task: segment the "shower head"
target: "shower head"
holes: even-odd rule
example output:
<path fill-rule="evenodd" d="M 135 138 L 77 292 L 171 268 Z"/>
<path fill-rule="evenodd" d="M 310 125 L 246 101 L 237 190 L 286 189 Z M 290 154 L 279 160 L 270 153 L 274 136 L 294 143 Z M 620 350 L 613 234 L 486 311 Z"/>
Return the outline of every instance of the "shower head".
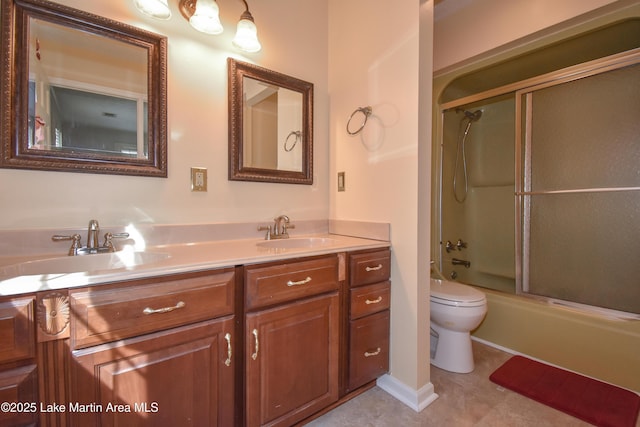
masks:
<path fill-rule="evenodd" d="M 474 112 L 470 112 L 472 111 L 465 110 L 464 113 L 466 118 L 468 118 L 471 122 L 476 121 L 480 119 L 482 115 L 482 111 L 481 110 L 477 110 Z"/>
<path fill-rule="evenodd" d="M 457 107 L 456 112 L 464 114 L 465 118 L 472 122 L 478 121 L 481 118 L 482 114 L 482 110 L 477 110 L 474 112 Z"/>

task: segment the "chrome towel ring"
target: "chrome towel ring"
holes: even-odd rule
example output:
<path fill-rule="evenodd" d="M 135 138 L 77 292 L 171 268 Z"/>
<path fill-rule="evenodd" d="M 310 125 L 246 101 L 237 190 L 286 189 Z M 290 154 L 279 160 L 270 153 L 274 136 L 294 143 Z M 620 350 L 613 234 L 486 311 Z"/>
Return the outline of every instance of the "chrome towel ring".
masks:
<path fill-rule="evenodd" d="M 364 128 L 370 115 L 372 114 L 372 109 L 370 105 L 365 107 L 360 107 L 355 110 L 350 116 L 347 123 L 346 128 L 348 135 L 356 135 L 361 132 Z M 361 113 L 364 117 L 362 123 L 358 129 L 354 131 L 350 131 L 350 123 L 353 118 L 357 113 Z"/>
<path fill-rule="evenodd" d="M 284 144 L 284 150 L 287 152 L 291 152 L 301 138 L 301 131 L 291 131 L 289 135 L 287 137 Z M 289 140 L 292 135 L 296 137 L 295 138 L 292 145 L 288 149 Z"/>

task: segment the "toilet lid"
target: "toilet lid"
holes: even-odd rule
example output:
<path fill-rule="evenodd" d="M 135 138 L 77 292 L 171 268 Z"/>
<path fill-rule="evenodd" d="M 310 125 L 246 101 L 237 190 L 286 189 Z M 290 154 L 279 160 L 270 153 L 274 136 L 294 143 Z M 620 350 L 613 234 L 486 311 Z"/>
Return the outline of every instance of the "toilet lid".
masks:
<path fill-rule="evenodd" d="M 486 303 L 486 297 L 484 293 L 470 286 L 455 282 L 437 279 L 431 279 L 431 288 L 430 292 L 431 298 L 434 302 L 439 302 L 443 304 L 462 306 L 477 306 Z"/>

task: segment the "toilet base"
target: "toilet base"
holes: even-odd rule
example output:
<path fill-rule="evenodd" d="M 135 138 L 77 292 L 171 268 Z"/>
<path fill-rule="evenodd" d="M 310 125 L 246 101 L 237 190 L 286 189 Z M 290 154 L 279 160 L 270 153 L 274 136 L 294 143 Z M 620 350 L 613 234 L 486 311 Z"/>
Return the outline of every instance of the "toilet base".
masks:
<path fill-rule="evenodd" d="M 431 364 L 439 368 L 456 373 L 471 373 L 474 369 L 474 363 L 471 340 L 469 332 L 460 332 L 448 330 L 442 328 L 432 322 L 431 327 L 438 335 L 435 357 L 431 358 Z"/>

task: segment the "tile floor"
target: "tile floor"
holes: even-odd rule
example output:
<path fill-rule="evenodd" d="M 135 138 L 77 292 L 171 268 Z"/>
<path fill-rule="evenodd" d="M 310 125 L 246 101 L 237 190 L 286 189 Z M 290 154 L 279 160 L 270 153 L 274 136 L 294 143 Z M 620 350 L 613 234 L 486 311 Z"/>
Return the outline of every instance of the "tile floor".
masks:
<path fill-rule="evenodd" d="M 510 354 L 474 341 L 473 343 L 476 367 L 472 374 L 456 374 L 432 367 L 431 372 L 431 381 L 439 397 L 419 414 L 415 412 L 378 387 L 373 388 L 359 396 L 308 424 L 307 427 L 406 427 L 453 426 L 457 427 L 476 426 L 511 426 L 524 427 L 561 426 L 566 427 L 591 426 L 589 424 L 513 392 L 500 388 L 488 379 L 489 375 L 510 357 Z M 640 427 L 640 419 L 635 426 Z"/>

